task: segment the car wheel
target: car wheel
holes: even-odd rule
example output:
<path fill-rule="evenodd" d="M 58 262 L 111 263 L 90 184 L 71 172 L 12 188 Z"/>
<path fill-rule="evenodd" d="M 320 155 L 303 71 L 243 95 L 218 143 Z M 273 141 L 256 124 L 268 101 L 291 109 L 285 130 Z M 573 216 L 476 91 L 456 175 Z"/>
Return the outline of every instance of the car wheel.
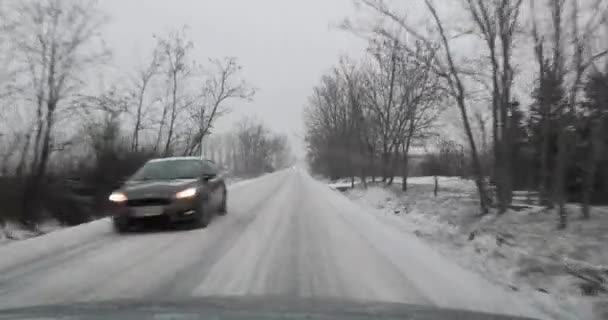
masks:
<path fill-rule="evenodd" d="M 205 210 L 204 202 L 202 200 L 196 210 L 196 217 L 194 223 L 194 227 L 197 228 L 205 228 L 209 225 L 210 221 L 210 215 L 208 211 L 209 210 Z"/>
<path fill-rule="evenodd" d="M 118 233 L 126 233 L 130 228 L 130 224 L 128 220 L 126 219 L 114 218 L 112 219 L 114 231 Z"/>
<path fill-rule="evenodd" d="M 227 214 L 227 191 L 225 187 L 224 186 L 223 193 L 223 197 L 220 205 L 218 210 L 218 214 L 223 216 Z"/>

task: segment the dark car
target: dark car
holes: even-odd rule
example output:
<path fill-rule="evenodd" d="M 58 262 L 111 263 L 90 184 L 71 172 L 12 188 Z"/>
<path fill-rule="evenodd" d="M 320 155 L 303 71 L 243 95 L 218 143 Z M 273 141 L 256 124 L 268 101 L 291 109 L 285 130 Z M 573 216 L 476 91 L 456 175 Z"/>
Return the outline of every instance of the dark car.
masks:
<path fill-rule="evenodd" d="M 165 224 L 186 221 L 193 223 L 197 227 L 206 227 L 216 213 L 220 215 L 226 215 L 227 190 L 224 180 L 219 175 L 216 165 L 211 161 L 193 157 L 178 157 L 150 160 L 144 165 L 119 188 L 110 195 L 109 199 L 112 203 L 112 219 L 116 231 L 125 232 L 136 224 L 144 222 L 154 222 Z"/>

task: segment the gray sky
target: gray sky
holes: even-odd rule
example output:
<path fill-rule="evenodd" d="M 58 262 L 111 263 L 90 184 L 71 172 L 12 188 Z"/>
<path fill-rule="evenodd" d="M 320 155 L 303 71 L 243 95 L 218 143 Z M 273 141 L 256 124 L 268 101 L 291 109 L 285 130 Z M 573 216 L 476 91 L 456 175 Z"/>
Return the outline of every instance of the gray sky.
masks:
<path fill-rule="evenodd" d="M 253 103 L 237 103 L 233 105 L 233 113 L 218 122 L 218 130 L 225 131 L 244 115 L 254 115 L 261 119 L 274 130 L 290 134 L 299 154 L 303 152 L 303 144 L 297 137 L 303 134 L 302 111 L 313 88 L 323 73 L 336 64 L 340 55 L 345 54 L 355 57 L 361 56 L 366 45 L 362 40 L 332 27 L 354 12 L 352 0 L 146 0 L 101 0 L 100 5 L 109 15 L 111 19 L 104 33 L 104 38 L 114 54 L 112 63 L 118 72 L 129 72 L 148 56 L 154 44 L 153 33 L 162 34 L 171 29 L 179 28 L 184 25 L 188 26 L 188 34 L 195 44 L 194 57 L 198 62 L 206 62 L 209 57 L 236 56 L 244 67 L 244 75 L 258 90 Z"/>

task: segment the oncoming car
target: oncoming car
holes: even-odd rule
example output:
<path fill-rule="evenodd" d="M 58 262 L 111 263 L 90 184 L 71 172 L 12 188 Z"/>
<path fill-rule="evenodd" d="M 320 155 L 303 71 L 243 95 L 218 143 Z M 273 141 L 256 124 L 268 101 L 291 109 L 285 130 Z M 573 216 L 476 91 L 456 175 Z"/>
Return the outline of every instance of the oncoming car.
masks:
<path fill-rule="evenodd" d="M 117 190 L 109 196 L 112 206 L 111 212 L 114 227 L 117 232 L 125 232 L 136 224 L 147 221 L 168 224 L 185 221 L 191 222 L 194 226 L 203 228 L 207 226 L 215 214 L 226 215 L 227 188 L 224 181 L 219 175 L 215 164 L 211 161 L 193 157 L 177 157 L 151 160 L 146 163 Z"/>

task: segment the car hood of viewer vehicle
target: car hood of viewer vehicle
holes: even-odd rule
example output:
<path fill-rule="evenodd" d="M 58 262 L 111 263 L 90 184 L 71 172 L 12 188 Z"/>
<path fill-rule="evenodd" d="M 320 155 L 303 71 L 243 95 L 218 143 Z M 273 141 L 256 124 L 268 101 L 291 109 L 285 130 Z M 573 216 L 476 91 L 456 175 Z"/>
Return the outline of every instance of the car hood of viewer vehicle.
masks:
<path fill-rule="evenodd" d="M 209 297 L 203 298 L 174 301 L 133 301 L 125 300 L 113 302 L 84 303 L 50 306 L 43 306 L 6 310 L 0 310 L 0 319 L 118 319 L 238 319 L 288 319 L 292 320 L 299 319 L 315 320 L 338 319 L 342 320 L 353 319 L 400 319 L 433 320 L 461 319 L 476 320 L 523 320 L 527 318 L 515 317 L 423 306 L 393 303 L 354 303 L 341 300 L 325 299 L 321 300 L 301 299 L 290 299 L 282 297 L 226 297 L 222 298 Z"/>
<path fill-rule="evenodd" d="M 197 185 L 197 179 L 181 179 L 177 180 L 163 180 L 129 181 L 124 184 L 120 190 L 120 191 L 126 195 L 128 199 L 159 198 L 170 198 L 176 194 L 176 193 Z"/>

